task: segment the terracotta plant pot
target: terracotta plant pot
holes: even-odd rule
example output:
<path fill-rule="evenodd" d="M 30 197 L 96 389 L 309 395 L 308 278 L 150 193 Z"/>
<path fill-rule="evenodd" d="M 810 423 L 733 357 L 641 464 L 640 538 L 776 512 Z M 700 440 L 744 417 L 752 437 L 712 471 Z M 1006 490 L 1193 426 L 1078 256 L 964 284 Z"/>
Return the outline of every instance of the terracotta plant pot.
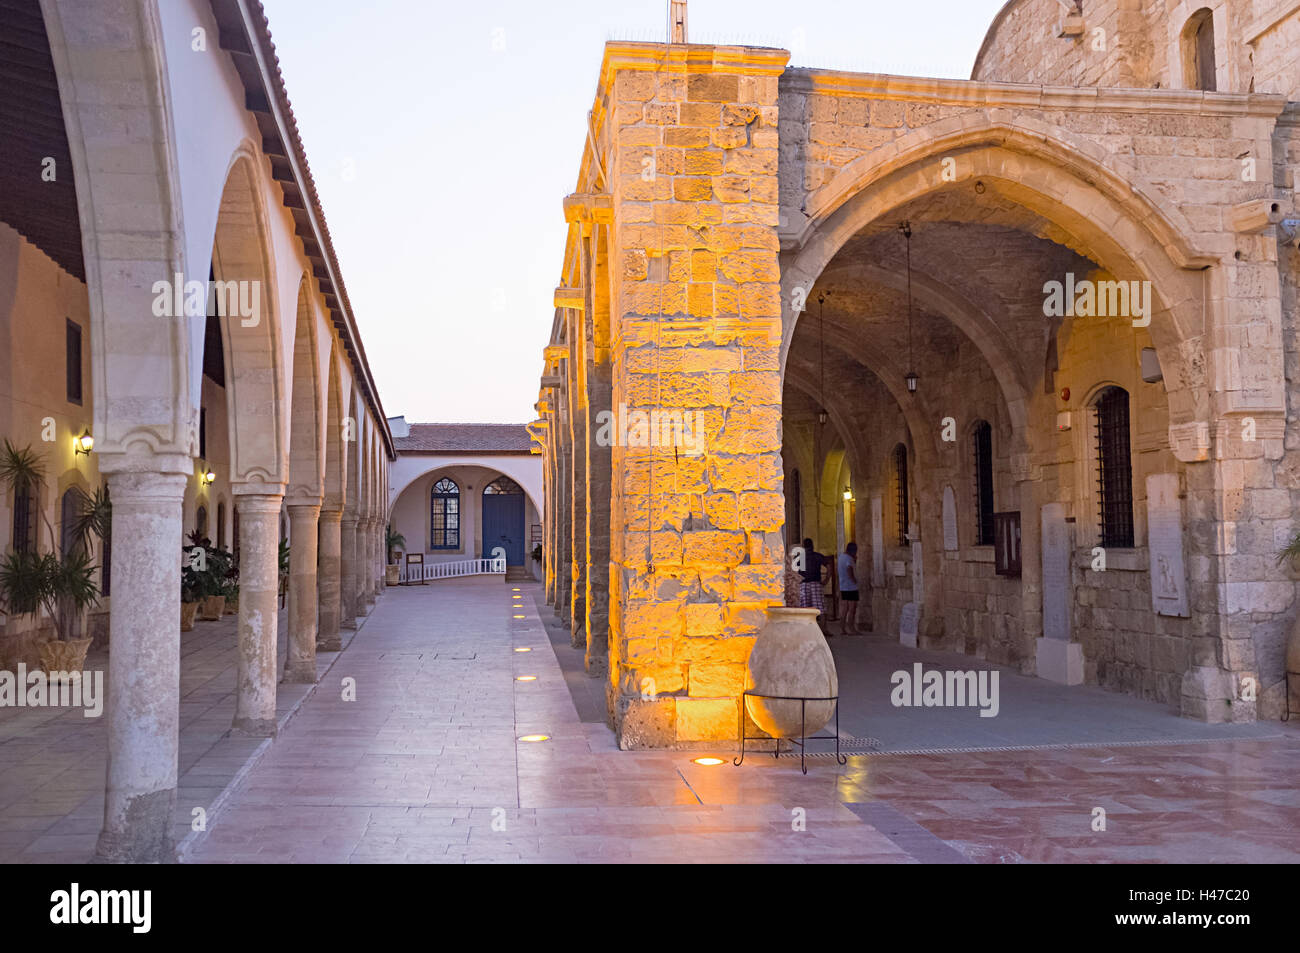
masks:
<path fill-rule="evenodd" d="M 52 641 L 42 644 L 39 649 L 42 668 L 48 676 L 55 673 L 77 674 L 83 671 L 86 656 L 92 640 L 87 638 L 65 641 Z"/>
<path fill-rule="evenodd" d="M 827 698 L 838 694 L 838 681 L 833 655 L 817 623 L 818 609 L 774 607 L 767 608 L 768 621 L 758 635 L 746 667 L 746 688 L 768 695 Z M 773 701 L 746 695 L 746 709 L 753 722 L 766 733 L 777 738 L 798 738 L 801 734 L 812 735 L 825 726 L 834 713 L 834 702 Z"/>
<path fill-rule="evenodd" d="M 385 567 L 385 581 L 387 586 L 396 586 L 400 584 L 400 566 L 395 564 L 390 564 Z"/>
<path fill-rule="evenodd" d="M 195 602 L 181 602 L 181 631 L 184 632 L 193 630 L 197 613 L 201 603 L 197 601 Z"/>
<path fill-rule="evenodd" d="M 226 596 L 224 602 L 224 612 L 227 614 L 237 614 L 238 610 L 239 598 L 238 594 L 231 596 Z"/>
<path fill-rule="evenodd" d="M 199 618 L 205 621 L 215 621 L 221 619 L 225 605 L 225 597 L 221 595 L 207 596 L 202 600 Z"/>

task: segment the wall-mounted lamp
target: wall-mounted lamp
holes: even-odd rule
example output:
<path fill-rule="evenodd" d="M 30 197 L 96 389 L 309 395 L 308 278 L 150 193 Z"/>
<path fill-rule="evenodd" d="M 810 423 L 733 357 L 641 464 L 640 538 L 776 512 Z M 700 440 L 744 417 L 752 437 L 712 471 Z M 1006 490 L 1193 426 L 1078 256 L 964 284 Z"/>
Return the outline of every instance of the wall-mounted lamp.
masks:
<path fill-rule="evenodd" d="M 215 480 L 215 472 L 208 468 L 201 476 L 201 480 L 204 485 L 211 485 Z"/>
<path fill-rule="evenodd" d="M 88 454 L 93 450 L 94 444 L 94 439 L 87 428 L 79 437 L 74 438 L 74 455 Z"/>
<path fill-rule="evenodd" d="M 820 425 L 823 426 L 827 423 L 828 415 L 827 411 L 823 409 L 818 411 L 818 420 Z"/>
<path fill-rule="evenodd" d="M 851 486 L 846 485 L 846 486 L 843 492 L 843 497 L 845 501 L 852 501 L 853 497 L 852 493 Z"/>
<path fill-rule="evenodd" d="M 916 393 L 919 377 L 914 371 L 909 371 L 905 377 L 907 389 L 909 393 Z"/>

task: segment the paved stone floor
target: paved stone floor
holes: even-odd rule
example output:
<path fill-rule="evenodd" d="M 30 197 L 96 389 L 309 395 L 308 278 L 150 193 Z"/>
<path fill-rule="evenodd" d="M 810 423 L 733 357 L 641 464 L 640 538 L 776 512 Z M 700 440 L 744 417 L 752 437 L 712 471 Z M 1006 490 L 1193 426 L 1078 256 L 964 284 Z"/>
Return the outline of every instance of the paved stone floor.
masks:
<path fill-rule="evenodd" d="M 81 708 L 0 708 L 0 863 L 82 863 L 91 859 L 103 819 L 107 717 L 86 718 Z M 181 680 L 179 780 L 174 832 L 178 844 L 191 835 L 194 808 L 211 813 L 235 778 L 271 747 L 263 740 L 228 736 L 234 713 L 236 668 L 234 615 L 218 621 L 197 622 L 193 631 L 181 634 Z M 283 724 L 310 693 L 312 686 L 280 685 L 277 702 L 278 720 Z M 102 650 L 87 656 L 86 671 L 104 671 L 107 689 L 108 655 Z M 284 659 L 286 611 L 279 612 L 279 658 Z M 340 653 L 319 653 L 318 671 L 326 671 Z M 353 634 L 345 630 L 344 642 Z"/>
<path fill-rule="evenodd" d="M 565 861 L 761 862 L 1300 861 L 1300 730 L 1272 724 L 1222 731 L 1171 717 L 1159 707 L 1108 694 L 1031 685 L 1003 685 L 1003 714 L 1030 723 L 1056 707 L 1057 731 L 1035 724 L 990 728 L 973 721 L 939 725 L 941 747 L 1011 749 L 853 755 L 845 767 L 818 756 L 802 776 L 795 758 L 754 755 L 741 766 L 693 764 L 703 752 L 618 752 L 576 660 L 534 585 L 477 579 L 388 591 L 361 630 L 255 767 L 247 775 L 186 858 L 198 862 Z M 867 702 L 847 716 L 857 739 L 869 734 L 896 749 L 915 750 L 926 732 L 909 724 L 916 712 Z M 840 647 L 845 684 L 909 658 L 880 639 Z M 1106 831 L 1093 831 L 1095 807 L 1106 811 Z M 943 664 L 965 668 L 971 660 L 947 655 Z M 530 744 L 517 738 L 543 732 L 551 740 Z M 1077 718 L 1102 719 L 1080 735 Z"/>

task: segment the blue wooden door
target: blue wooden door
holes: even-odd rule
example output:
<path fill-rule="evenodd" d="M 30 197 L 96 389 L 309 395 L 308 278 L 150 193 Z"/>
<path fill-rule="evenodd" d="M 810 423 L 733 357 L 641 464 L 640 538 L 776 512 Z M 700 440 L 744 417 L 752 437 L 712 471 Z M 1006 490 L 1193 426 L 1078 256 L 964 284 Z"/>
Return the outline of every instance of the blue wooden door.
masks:
<path fill-rule="evenodd" d="M 499 546 L 505 550 L 507 565 L 524 565 L 524 494 L 483 494 L 483 525 L 482 558 L 492 558 L 494 548 Z"/>

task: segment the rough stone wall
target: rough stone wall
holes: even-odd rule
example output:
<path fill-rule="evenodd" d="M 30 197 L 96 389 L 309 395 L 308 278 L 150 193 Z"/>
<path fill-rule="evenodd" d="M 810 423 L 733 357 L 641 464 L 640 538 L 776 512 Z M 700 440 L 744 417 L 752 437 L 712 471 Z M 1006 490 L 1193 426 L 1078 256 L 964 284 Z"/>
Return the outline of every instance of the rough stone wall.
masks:
<path fill-rule="evenodd" d="M 1255 18 L 1243 39 L 1248 66 L 1248 88 L 1258 92 L 1283 93 L 1292 102 L 1300 101 L 1300 4 L 1293 0 L 1255 0 L 1254 6 Z"/>
<path fill-rule="evenodd" d="M 746 659 L 768 604 L 781 600 L 782 469 L 780 460 L 779 273 L 777 262 L 777 77 L 786 55 L 729 48 L 706 49 L 627 44 L 625 65 L 612 64 L 608 120 L 614 141 L 607 160 L 614 203 L 613 404 L 635 410 L 699 411 L 704 417 L 705 452 L 692 455 L 673 447 L 614 446 L 610 592 L 611 706 L 624 748 L 734 738 Z M 606 62 L 621 55 L 611 47 Z"/>
<path fill-rule="evenodd" d="M 1076 569 L 1075 637 L 1084 647 L 1089 680 L 1174 704 L 1180 696 L 1180 674 L 1196 673 L 1191 684 L 1181 679 L 1184 712 L 1215 720 L 1250 716 L 1230 701 L 1245 679 L 1278 665 L 1276 645 L 1263 666 L 1246 631 L 1267 621 L 1272 630 L 1289 624 L 1294 589 L 1266 557 L 1291 522 L 1274 485 L 1265 485 L 1260 460 L 1276 458 L 1282 434 L 1280 400 L 1281 334 L 1277 316 L 1275 240 L 1232 231 L 1231 210 L 1237 203 L 1274 194 L 1272 184 L 1243 176 L 1241 156 L 1256 156 L 1262 170 L 1272 162 L 1270 105 L 1260 102 L 1253 116 L 1185 98 L 1131 108 L 1094 105 L 1047 93 L 1024 109 L 972 104 L 969 89 L 946 91 L 940 85 L 791 70 L 781 86 L 783 235 L 793 244 L 782 269 L 787 295 L 809 282 L 797 243 L 807 240 L 814 256 L 821 237 L 807 239 L 805 222 L 847 187 L 835 178 L 857 160 L 897 161 L 894 143 L 906 135 L 912 147 L 992 118 L 1028 124 L 1104 162 L 1167 210 L 1191 247 L 1214 256 L 1220 264 L 1198 276 L 1177 268 L 1164 278 L 1184 301 L 1207 299 L 1201 313 L 1157 316 L 1157 327 L 1165 384 L 1128 386 L 1142 410 L 1134 415 L 1134 489 L 1138 547 L 1101 574 Z M 1037 506 L 1059 498 L 1076 509 L 1076 547 L 1091 550 L 1083 519 L 1092 521 L 1082 447 L 1059 445 L 1051 431 L 1057 410 L 1072 410 L 1082 420 L 1090 411 L 1078 402 L 1121 363 L 1131 376 L 1141 348 L 1114 329 L 1101 333 L 1077 358 L 1062 357 L 1056 381 L 1071 373 L 1072 405 L 1065 408 L 1030 393 L 1028 482 L 1042 498 L 1019 503 L 1025 521 L 1037 519 Z M 1192 622 L 1155 617 L 1151 609 L 1143 546 L 1145 474 L 1181 471 L 1169 451 L 1172 424 L 1182 426 L 1201 420 L 1215 438 L 1211 460 L 1187 471 L 1184 513 L 1189 578 L 1196 608 Z M 1034 307 L 998 310 L 998 322 L 1015 341 L 1033 341 L 1044 332 L 1040 293 L 1023 292 Z M 1030 219 L 1017 227 L 1092 256 L 1093 238 Z M 997 636 L 1013 660 L 1041 630 L 1023 626 L 1018 637 L 1009 624 L 1015 608 L 1004 600 L 1008 629 Z M 1018 359 L 1026 382 L 1042 381 L 1042 352 L 1028 347 Z M 1072 207 L 1086 209 L 1095 201 L 1082 186 L 1072 187 Z M 1259 439 L 1246 444 L 1239 436 L 1246 417 L 1261 427 Z M 922 538 L 934 539 L 934 530 L 922 513 Z M 979 287 L 961 287 L 968 297 L 979 301 Z M 926 565 L 927 590 L 937 575 Z M 1012 159 L 1000 171 L 1022 167 Z M 927 563 L 935 544 L 926 542 Z"/>
<path fill-rule="evenodd" d="M 987 38 L 971 77 L 978 81 L 1073 86 L 1132 86 L 1151 85 L 1138 79 L 1151 54 L 1144 44 L 1148 31 L 1141 0 L 1084 0 L 1084 33 L 1075 37 L 1060 37 L 1058 27 L 1064 20 L 1066 11 L 1057 0 L 1022 0 L 1007 11 L 996 24 L 992 38 Z"/>

